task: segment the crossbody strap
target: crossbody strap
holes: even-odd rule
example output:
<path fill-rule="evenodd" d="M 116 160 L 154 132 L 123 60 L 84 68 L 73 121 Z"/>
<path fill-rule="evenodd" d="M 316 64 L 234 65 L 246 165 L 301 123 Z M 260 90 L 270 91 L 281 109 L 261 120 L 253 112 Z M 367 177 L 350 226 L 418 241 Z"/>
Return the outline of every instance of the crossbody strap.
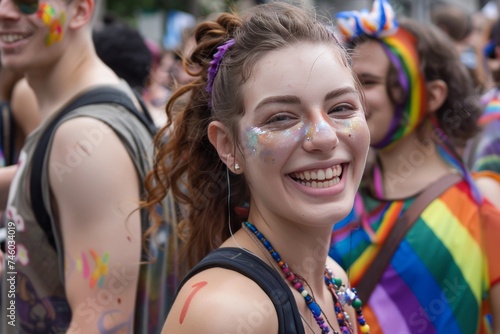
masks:
<path fill-rule="evenodd" d="M 407 209 L 402 216 L 399 217 L 390 233 L 381 248 L 361 279 L 356 286 L 358 294 L 363 301 L 367 302 L 376 286 L 379 282 L 383 273 L 389 264 L 396 250 L 407 233 L 417 220 L 420 215 L 427 206 L 449 188 L 462 180 L 462 176 L 456 173 L 452 173 L 445 176 L 431 185 L 417 196 L 414 201 Z"/>
<path fill-rule="evenodd" d="M 12 110 L 10 104 L 7 102 L 0 102 L 0 118 L 1 116 L 0 124 L 1 126 L 0 131 L 1 135 L 0 138 L 1 142 L 0 146 L 0 150 L 4 150 L 3 151 L 5 162 L 5 166 L 11 165 L 15 163 L 15 143 L 14 130 L 15 130 Z"/>

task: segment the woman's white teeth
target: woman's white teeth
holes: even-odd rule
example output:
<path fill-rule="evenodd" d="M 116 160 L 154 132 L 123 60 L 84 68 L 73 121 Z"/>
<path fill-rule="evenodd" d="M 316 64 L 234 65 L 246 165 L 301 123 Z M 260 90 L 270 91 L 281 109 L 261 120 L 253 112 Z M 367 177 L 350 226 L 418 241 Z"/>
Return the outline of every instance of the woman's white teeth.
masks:
<path fill-rule="evenodd" d="M 335 185 L 340 182 L 340 178 L 338 177 L 334 177 L 334 178 L 328 181 L 316 182 L 318 181 L 307 182 L 299 180 L 297 181 L 300 183 L 305 186 L 315 188 L 324 188 L 331 187 Z"/>
<path fill-rule="evenodd" d="M 294 178 L 300 183 L 306 186 L 317 188 L 324 188 L 332 186 L 340 182 L 340 177 L 339 177 L 342 173 L 342 166 L 340 165 L 333 166 L 335 167 L 324 169 L 319 169 L 312 171 L 307 171 L 299 173 L 294 173 Z"/>
<path fill-rule="evenodd" d="M 11 43 L 22 39 L 23 37 L 22 35 L 16 34 L 9 34 L 1 36 L 1 40 L 4 42 Z"/>
<path fill-rule="evenodd" d="M 328 168 L 326 171 L 325 176 L 326 179 L 331 179 L 333 176 L 333 172 L 332 168 Z"/>

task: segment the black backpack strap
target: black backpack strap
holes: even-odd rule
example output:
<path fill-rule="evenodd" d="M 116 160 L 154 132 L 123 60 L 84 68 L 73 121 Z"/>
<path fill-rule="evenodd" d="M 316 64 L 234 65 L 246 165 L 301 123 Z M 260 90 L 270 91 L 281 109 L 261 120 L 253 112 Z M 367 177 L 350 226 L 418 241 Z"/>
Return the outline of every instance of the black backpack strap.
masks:
<path fill-rule="evenodd" d="M 3 151 L 6 167 L 15 163 L 15 146 L 14 129 L 15 129 L 12 111 L 10 104 L 8 102 L 2 101 L 0 104 L 0 138 L 1 142 L 0 145 L 0 149 Z"/>
<path fill-rule="evenodd" d="M 78 96 L 67 104 L 50 122 L 40 137 L 35 149 L 31 164 L 31 170 L 29 186 L 32 210 L 37 221 L 46 234 L 49 242 L 54 249 L 56 249 L 56 245 L 52 227 L 52 223 L 48 212 L 44 204 L 42 188 L 42 169 L 47 150 L 53 133 L 61 120 L 72 111 L 81 107 L 90 105 L 115 103 L 124 107 L 138 118 L 138 119 L 148 130 L 153 137 L 156 132 L 156 128 L 153 123 L 149 121 L 147 116 L 139 112 L 131 99 L 124 91 L 110 87 L 104 86 L 93 89 Z M 144 111 L 151 118 L 146 108 Z"/>
<path fill-rule="evenodd" d="M 148 128 L 152 134 L 153 136 L 157 133 L 159 129 L 158 128 L 155 124 L 150 112 L 143 99 L 140 92 L 136 90 L 133 90 L 135 96 L 140 105 L 141 108 L 143 112 L 143 116 L 148 124 Z"/>
<path fill-rule="evenodd" d="M 296 302 L 291 290 L 285 281 L 278 272 L 257 257 L 242 249 L 236 248 L 220 248 L 213 251 L 202 260 L 183 278 L 177 290 L 177 294 L 188 279 L 199 273 L 210 268 L 221 268 L 235 271 L 247 277 L 259 285 L 264 292 L 268 295 L 274 306 L 278 317 L 279 325 L 279 334 L 304 334 L 305 332 Z"/>

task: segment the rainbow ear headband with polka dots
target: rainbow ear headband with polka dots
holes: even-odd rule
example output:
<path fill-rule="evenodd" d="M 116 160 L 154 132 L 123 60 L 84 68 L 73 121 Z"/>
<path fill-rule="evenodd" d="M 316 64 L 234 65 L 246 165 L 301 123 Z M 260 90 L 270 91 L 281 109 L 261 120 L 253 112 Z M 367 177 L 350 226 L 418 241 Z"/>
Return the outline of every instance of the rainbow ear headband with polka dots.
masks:
<path fill-rule="evenodd" d="M 398 82 L 403 89 L 405 98 L 395 108 L 395 113 L 388 132 L 380 142 L 372 143 L 373 147 L 380 149 L 387 148 L 416 129 L 426 115 L 426 97 L 425 80 L 422 72 L 416 47 L 416 38 L 409 32 L 399 26 L 392 8 L 390 4 L 384 0 L 375 0 L 371 11 L 353 11 L 341 12 L 337 14 L 337 24 L 340 31 L 348 41 L 364 36 L 369 37 L 381 42 L 388 56 L 398 72 Z"/>

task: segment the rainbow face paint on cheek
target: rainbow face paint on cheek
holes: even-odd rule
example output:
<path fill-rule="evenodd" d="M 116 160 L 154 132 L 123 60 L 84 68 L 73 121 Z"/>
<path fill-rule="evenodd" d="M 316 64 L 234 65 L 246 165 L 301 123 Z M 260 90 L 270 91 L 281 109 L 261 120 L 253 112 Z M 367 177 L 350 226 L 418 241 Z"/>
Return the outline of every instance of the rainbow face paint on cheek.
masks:
<path fill-rule="evenodd" d="M 250 127 L 245 129 L 244 138 L 246 153 L 253 157 L 257 157 L 265 163 L 273 164 L 280 155 L 286 152 L 286 149 L 303 139 L 308 130 L 304 131 L 306 128 L 303 123 L 301 123 L 292 128 L 281 131 L 273 131 L 265 130 L 259 127 Z"/>
<path fill-rule="evenodd" d="M 66 14 L 63 10 L 57 17 L 57 12 L 54 7 L 46 3 L 42 3 L 39 7 L 37 14 L 38 18 L 49 28 L 49 32 L 45 39 L 45 44 L 48 48 L 55 43 L 61 41 L 64 33 L 63 28 L 66 18 Z"/>

